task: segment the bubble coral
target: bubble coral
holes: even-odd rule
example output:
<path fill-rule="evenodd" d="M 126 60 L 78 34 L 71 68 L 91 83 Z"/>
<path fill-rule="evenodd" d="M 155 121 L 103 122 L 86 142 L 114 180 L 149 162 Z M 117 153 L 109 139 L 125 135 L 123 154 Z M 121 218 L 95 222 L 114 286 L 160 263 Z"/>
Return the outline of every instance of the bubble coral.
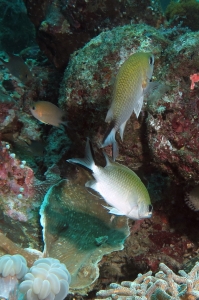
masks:
<path fill-rule="evenodd" d="M 22 293 L 26 294 L 26 299 L 29 300 L 60 300 L 64 299 L 67 295 L 69 290 L 69 286 L 71 279 L 70 275 L 64 264 L 61 264 L 59 260 L 51 258 L 42 258 L 35 261 L 34 265 L 30 269 L 30 273 L 25 274 L 25 280 L 20 284 L 19 288 Z"/>
<path fill-rule="evenodd" d="M 17 292 L 18 280 L 22 279 L 26 273 L 27 273 L 28 269 L 26 261 L 24 257 L 18 254 L 12 256 L 10 255 L 5 255 L 0 258 L 0 297 L 2 297 L 8 299 L 12 299 L 11 294 L 13 297 L 15 293 L 15 296 Z"/>

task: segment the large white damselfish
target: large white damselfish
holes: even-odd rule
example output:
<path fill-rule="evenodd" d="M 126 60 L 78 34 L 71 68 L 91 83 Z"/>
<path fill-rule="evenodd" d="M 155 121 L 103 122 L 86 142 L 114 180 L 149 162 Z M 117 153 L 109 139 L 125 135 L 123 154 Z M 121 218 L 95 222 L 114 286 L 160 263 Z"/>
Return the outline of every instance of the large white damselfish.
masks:
<path fill-rule="evenodd" d="M 121 138 L 123 141 L 123 135 L 126 124 L 131 115 L 134 111 L 137 117 L 139 116 L 143 103 L 144 94 L 149 84 L 150 80 L 152 76 L 154 63 L 154 57 L 152 53 L 138 52 L 139 53 L 132 54 L 123 64 L 119 70 L 115 81 L 112 100 L 111 106 L 107 114 L 105 121 L 110 123 L 109 128 L 103 139 L 101 147 L 105 147 L 109 145 L 113 145 L 113 157 L 114 161 L 118 153 L 118 148 L 117 143 L 115 139 L 115 135 L 119 128 Z"/>
<path fill-rule="evenodd" d="M 104 206 L 109 210 L 110 213 L 117 215 L 123 215 L 135 220 L 149 218 L 152 216 L 152 207 L 147 189 L 146 188 L 138 176 L 131 170 L 125 166 L 115 162 L 110 161 L 106 154 L 104 154 L 106 159 L 106 165 L 104 168 L 96 165 L 93 158 L 91 145 L 88 139 L 85 150 L 85 156 L 83 159 L 75 158 L 66 160 L 71 163 L 79 164 L 91 170 L 92 174 L 95 179 L 87 182 L 86 186 L 98 192 L 111 207 Z"/>

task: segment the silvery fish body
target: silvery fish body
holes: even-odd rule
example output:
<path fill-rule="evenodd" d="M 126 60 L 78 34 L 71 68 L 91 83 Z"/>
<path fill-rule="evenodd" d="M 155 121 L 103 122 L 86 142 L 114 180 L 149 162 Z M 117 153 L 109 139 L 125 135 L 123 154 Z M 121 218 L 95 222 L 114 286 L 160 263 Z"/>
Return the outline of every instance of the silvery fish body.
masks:
<path fill-rule="evenodd" d="M 82 165 L 92 171 L 92 174 L 95 179 L 87 182 L 86 186 L 98 192 L 111 207 L 104 206 L 109 210 L 110 213 L 117 215 L 123 215 L 135 220 L 146 218 L 150 218 L 152 214 L 152 207 L 147 189 L 146 188 L 138 176 L 131 170 L 125 166 L 115 162 L 111 162 L 105 154 L 105 156 L 107 165 L 104 168 L 96 165 L 94 162 L 91 149 L 91 146 L 88 139 L 86 146 L 85 154 L 85 158 L 81 159 L 76 158 L 74 159 L 69 159 L 68 162 Z"/>
<path fill-rule="evenodd" d="M 154 57 L 152 53 L 139 52 L 130 56 L 124 63 L 119 70 L 115 81 L 111 106 L 107 114 L 105 121 L 110 122 L 110 126 L 102 142 L 102 147 L 113 144 L 113 157 L 114 161 L 118 153 L 118 149 L 115 137 L 117 130 L 119 130 L 121 139 L 123 140 L 123 135 L 126 124 L 131 115 L 134 111 L 137 117 L 139 116 L 143 103 L 144 94 L 152 76 L 154 63 Z"/>

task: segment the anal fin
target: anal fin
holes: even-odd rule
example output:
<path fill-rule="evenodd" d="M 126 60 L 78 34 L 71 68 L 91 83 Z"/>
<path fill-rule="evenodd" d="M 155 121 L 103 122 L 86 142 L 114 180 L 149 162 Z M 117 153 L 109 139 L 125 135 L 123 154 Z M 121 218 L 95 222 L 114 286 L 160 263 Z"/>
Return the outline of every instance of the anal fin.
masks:
<path fill-rule="evenodd" d="M 123 137 L 124 131 L 126 124 L 127 121 L 125 121 L 120 127 L 119 129 L 120 133 L 121 140 L 123 141 Z"/>
<path fill-rule="evenodd" d="M 105 122 L 110 122 L 113 118 L 113 113 L 111 107 L 110 107 L 107 113 L 106 117 Z"/>
<path fill-rule="evenodd" d="M 134 106 L 134 111 L 136 115 L 137 119 L 139 116 L 140 112 L 143 105 L 143 100 L 144 96 L 142 95 L 139 99 L 135 107 Z"/>

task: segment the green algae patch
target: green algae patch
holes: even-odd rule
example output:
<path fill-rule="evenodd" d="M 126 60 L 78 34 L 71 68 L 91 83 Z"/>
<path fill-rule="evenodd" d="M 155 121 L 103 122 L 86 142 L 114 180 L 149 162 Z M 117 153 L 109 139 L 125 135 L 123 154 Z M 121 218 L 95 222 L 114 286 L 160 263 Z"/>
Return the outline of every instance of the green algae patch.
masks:
<path fill-rule="evenodd" d="M 56 258 L 66 265 L 72 277 L 71 288 L 72 291 L 84 294 L 90 290 L 99 276 L 99 271 L 98 264 L 104 255 L 119 250 L 123 249 L 125 240 L 129 234 L 129 230 L 126 217 L 114 217 L 108 213 L 106 209 L 102 206 L 106 203 L 99 197 L 88 192 L 85 186 L 65 180 L 63 180 L 51 188 L 46 195 L 40 211 L 41 217 L 41 223 L 43 227 L 43 237 L 45 245 L 44 250 L 44 256 Z"/>

